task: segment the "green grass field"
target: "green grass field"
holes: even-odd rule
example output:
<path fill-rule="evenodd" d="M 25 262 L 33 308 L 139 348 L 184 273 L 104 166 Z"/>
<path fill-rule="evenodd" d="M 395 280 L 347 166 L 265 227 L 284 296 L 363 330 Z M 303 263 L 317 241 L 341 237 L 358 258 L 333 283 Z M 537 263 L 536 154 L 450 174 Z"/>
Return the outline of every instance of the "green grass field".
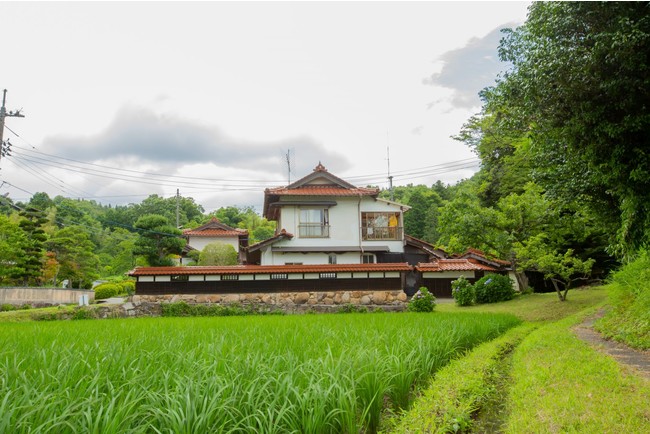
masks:
<path fill-rule="evenodd" d="M 391 431 L 402 433 L 482 432 L 527 433 L 646 433 L 650 424 L 650 381 L 577 338 L 571 328 L 605 304 L 609 287 L 597 287 L 570 291 L 567 302 L 560 302 L 555 294 L 534 294 L 518 297 L 510 302 L 461 308 L 451 304 L 440 305 L 439 309 L 448 312 L 494 312 L 515 314 L 526 322 L 499 338 L 481 345 L 462 358 L 456 359 L 439 371 L 408 411 L 395 418 Z"/>
<path fill-rule="evenodd" d="M 442 313 L 422 314 L 391 314 L 305 315 L 270 317 L 184 318 L 143 318 L 139 319 L 0 323 L 0 433 L 135 433 L 158 432 L 181 433 L 218 432 L 311 433 L 377 431 L 383 410 L 390 409 L 395 412 L 408 406 L 415 386 L 426 384 L 431 375 L 459 354 L 519 324 L 521 320 L 506 314 Z"/>

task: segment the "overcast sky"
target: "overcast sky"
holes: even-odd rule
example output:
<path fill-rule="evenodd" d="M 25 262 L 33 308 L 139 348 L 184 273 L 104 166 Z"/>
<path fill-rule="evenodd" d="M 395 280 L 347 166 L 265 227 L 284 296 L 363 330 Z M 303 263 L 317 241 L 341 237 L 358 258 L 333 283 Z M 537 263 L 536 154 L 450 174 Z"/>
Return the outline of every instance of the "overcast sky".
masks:
<path fill-rule="evenodd" d="M 264 188 L 288 183 L 286 155 L 289 150 L 293 180 L 308 174 L 320 161 L 333 173 L 357 185 L 387 186 L 388 154 L 395 185 L 443 182 L 452 183 L 472 175 L 477 166 L 470 167 L 475 156 L 466 146 L 451 139 L 470 116 L 480 110 L 479 90 L 494 83 L 497 74 L 508 67 L 496 58 L 501 28 L 519 26 L 525 19 L 528 2 L 202 2 L 111 2 L 41 3 L 0 1 L 3 40 L 0 89 L 7 89 L 7 111 L 21 109 L 26 118 L 7 117 L 4 138 L 12 143 L 11 155 L 0 159 L 1 192 L 16 200 L 27 200 L 34 192 L 45 191 L 51 196 L 82 197 L 112 204 L 138 203 L 152 193 L 167 197 L 176 193 L 193 198 L 208 211 L 229 205 L 262 207 Z"/>

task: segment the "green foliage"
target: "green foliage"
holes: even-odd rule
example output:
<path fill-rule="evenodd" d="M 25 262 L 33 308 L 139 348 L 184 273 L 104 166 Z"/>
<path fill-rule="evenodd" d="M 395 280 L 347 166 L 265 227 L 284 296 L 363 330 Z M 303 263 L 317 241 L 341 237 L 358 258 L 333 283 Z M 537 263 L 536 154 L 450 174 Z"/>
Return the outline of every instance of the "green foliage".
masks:
<path fill-rule="evenodd" d="M 430 188 L 424 185 L 411 185 L 394 187 L 392 194 L 393 198 L 396 202 L 405 204 L 412 208 L 408 212 L 404 214 L 404 233 L 419 239 L 433 243 L 437 242 L 439 236 L 438 225 L 438 219 L 439 209 L 443 203 L 442 197 L 448 197 L 447 187 L 438 182 Z M 385 199 L 390 199 L 392 193 L 388 190 L 382 190 L 379 196 Z"/>
<path fill-rule="evenodd" d="M 26 258 L 25 249 L 29 248 L 30 242 L 26 234 L 18 224 L 14 223 L 8 218 L 0 214 L 0 283 L 7 285 L 17 283 L 25 273 L 25 266 Z"/>
<path fill-rule="evenodd" d="M 26 285 L 32 284 L 36 285 L 41 283 L 41 279 L 45 257 L 45 246 L 44 244 L 47 239 L 43 226 L 47 221 L 43 212 L 32 208 L 27 208 L 19 213 L 20 217 L 19 226 L 22 231 L 27 235 L 28 241 L 22 245 L 19 256 L 20 272 L 16 277 L 19 283 Z"/>
<path fill-rule="evenodd" d="M 541 234 L 532 237 L 517 249 L 521 267 L 525 269 L 531 269 L 544 273 L 545 278 L 551 279 L 560 300 L 565 301 L 568 290 L 577 282 L 581 280 L 585 280 L 589 274 L 594 263 L 593 259 L 584 260 L 574 255 L 573 250 L 569 249 L 562 253 L 553 247 L 546 234 Z"/>
<path fill-rule="evenodd" d="M 169 317 L 207 316 L 234 316 L 257 315 L 268 315 L 266 314 L 281 315 L 285 314 L 280 310 L 273 310 L 257 305 L 242 305 L 234 303 L 226 305 L 214 304 L 191 304 L 181 301 L 182 302 L 164 303 L 161 305 L 162 311 L 162 316 Z"/>
<path fill-rule="evenodd" d="M 116 296 L 123 292 L 122 288 L 119 284 L 113 283 L 104 283 L 99 285 L 94 288 L 95 294 L 95 299 L 100 300 L 110 298 Z"/>
<path fill-rule="evenodd" d="M 228 207 L 223 207 L 209 214 L 205 218 L 206 221 L 213 217 L 217 218 L 222 223 L 235 228 L 246 229 L 249 233 L 249 245 L 269 238 L 274 235 L 276 226 L 275 222 L 269 221 L 265 218 L 259 216 L 252 207 L 240 207 L 230 206 Z"/>
<path fill-rule="evenodd" d="M 506 106 L 508 115 L 516 119 L 531 139 L 531 154 L 536 180 L 553 196 L 569 202 L 579 199 L 587 202 L 608 226 L 617 232 L 617 237 L 612 239 L 612 249 L 620 255 L 631 253 L 650 239 L 650 174 L 649 141 L 650 119 L 647 115 L 647 102 L 650 89 L 650 65 L 647 54 L 650 50 L 650 13 L 646 2 L 536 2 L 530 7 L 527 22 L 522 26 L 506 33 L 499 49 L 501 59 L 509 62 L 514 66 L 486 96 L 488 111 Z"/>
<path fill-rule="evenodd" d="M 67 279 L 70 281 L 73 288 L 85 288 L 100 276 L 97 271 L 99 264 L 99 258 L 94 254 L 95 246 L 91 240 L 86 230 L 80 226 L 67 226 L 56 231 L 46 243 L 48 250 L 55 253 L 59 268 L 57 280 Z"/>
<path fill-rule="evenodd" d="M 420 287 L 418 291 L 413 296 L 409 302 L 407 308 L 408 312 L 433 312 L 436 305 L 436 299 L 434 295 L 430 293 L 426 287 Z"/>
<path fill-rule="evenodd" d="M 135 242 L 133 253 L 144 257 L 150 266 L 167 266 L 172 265 L 172 261 L 167 256 L 180 254 L 186 242 L 181 236 L 182 232 L 170 224 L 168 219 L 161 215 L 155 215 L 149 214 L 141 217 L 136 221 L 135 226 L 139 231 L 139 237 Z"/>
<path fill-rule="evenodd" d="M 476 303 L 476 289 L 465 277 L 461 276 L 456 280 L 452 281 L 451 285 L 452 287 L 452 296 L 458 306 L 470 306 Z"/>
<path fill-rule="evenodd" d="M 14 305 L 10 304 L 3 304 L 1 305 L 0 306 L 0 311 L 3 312 L 11 311 L 16 310 L 16 307 Z"/>
<path fill-rule="evenodd" d="M 221 266 L 238 265 L 238 254 L 234 247 L 230 244 L 220 242 L 208 243 L 199 254 L 199 258 L 198 265 L 205 266 Z"/>
<path fill-rule="evenodd" d="M 365 306 L 361 306 L 350 303 L 346 303 L 348 304 L 341 305 L 336 311 L 338 313 L 367 313 L 368 311 L 367 307 Z"/>
<path fill-rule="evenodd" d="M 607 337 L 623 342 L 629 346 L 643 350 L 650 350 L 650 254 L 647 249 L 643 249 L 636 259 L 629 263 L 613 274 L 610 283 L 606 286 L 609 292 L 610 302 L 612 309 L 604 318 L 597 323 L 597 328 Z"/>
<path fill-rule="evenodd" d="M 121 288 L 119 295 L 120 294 L 124 294 L 133 295 L 135 291 L 135 281 L 131 280 L 125 280 L 118 283 Z"/>
<path fill-rule="evenodd" d="M 162 216 L 169 222 L 174 222 L 172 227 L 176 228 L 176 211 L 179 210 L 179 226 L 185 226 L 190 222 L 194 222 L 200 220 L 204 211 L 203 207 L 195 203 L 194 199 L 180 196 L 174 196 L 166 198 L 153 194 L 148 197 L 139 204 L 132 205 L 132 216 L 133 220 L 131 224 L 138 227 L 136 223 L 140 218 L 150 215 L 155 215 Z"/>
<path fill-rule="evenodd" d="M 96 316 L 96 312 L 94 309 L 86 307 L 77 307 L 73 312 L 72 316 L 71 317 L 72 320 L 79 320 L 94 319 L 98 316 Z"/>
<path fill-rule="evenodd" d="M 507 275 L 492 274 L 488 274 L 477 281 L 474 286 L 476 295 L 476 303 L 480 304 L 487 303 L 493 303 L 511 300 L 515 297 L 515 292 L 512 281 Z"/>

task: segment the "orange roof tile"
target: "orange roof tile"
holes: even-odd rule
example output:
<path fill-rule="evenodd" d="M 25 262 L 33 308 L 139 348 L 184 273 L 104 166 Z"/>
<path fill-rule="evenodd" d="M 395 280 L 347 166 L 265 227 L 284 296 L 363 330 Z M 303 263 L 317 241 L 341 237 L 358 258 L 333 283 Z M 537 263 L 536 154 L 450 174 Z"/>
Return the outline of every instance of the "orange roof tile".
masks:
<path fill-rule="evenodd" d="M 423 272 L 465 271 L 500 271 L 497 269 L 470 259 L 440 259 L 430 263 L 419 263 L 416 267 L 417 270 Z"/>
<path fill-rule="evenodd" d="M 245 235 L 248 231 L 239 230 L 207 229 L 203 230 L 187 230 L 183 231 L 183 235 L 189 236 L 200 237 L 221 237 L 236 236 Z"/>
<path fill-rule="evenodd" d="M 409 271 L 413 268 L 406 263 L 380 263 L 376 264 L 333 264 L 311 265 L 270 265 L 266 266 L 256 265 L 220 266 L 196 266 L 174 267 L 138 267 L 130 271 L 128 275 L 135 276 L 178 275 L 204 275 L 235 274 L 300 273 L 343 272 L 374 272 Z"/>
<path fill-rule="evenodd" d="M 368 196 L 377 195 L 379 191 L 377 188 L 365 188 L 361 187 L 349 188 L 345 188 L 333 185 L 307 185 L 296 188 L 290 188 L 282 187 L 266 189 L 264 194 L 277 195 L 300 196 Z"/>

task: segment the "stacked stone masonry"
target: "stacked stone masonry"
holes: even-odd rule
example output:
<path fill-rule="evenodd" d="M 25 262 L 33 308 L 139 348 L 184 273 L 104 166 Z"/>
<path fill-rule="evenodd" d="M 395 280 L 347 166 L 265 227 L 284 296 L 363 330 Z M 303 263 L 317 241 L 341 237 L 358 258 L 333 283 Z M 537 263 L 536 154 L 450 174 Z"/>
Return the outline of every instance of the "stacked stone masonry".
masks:
<path fill-rule="evenodd" d="M 325 311 L 334 310 L 344 305 L 364 306 L 368 308 L 380 308 L 386 310 L 402 310 L 406 305 L 408 297 L 403 291 L 394 290 L 392 291 L 347 291 L 325 292 L 292 292 L 270 293 L 226 294 L 197 294 L 135 295 L 131 297 L 131 302 L 136 305 L 142 303 L 169 303 L 183 301 L 189 303 L 218 304 L 264 305 L 289 312 L 297 312 L 309 310 Z"/>

